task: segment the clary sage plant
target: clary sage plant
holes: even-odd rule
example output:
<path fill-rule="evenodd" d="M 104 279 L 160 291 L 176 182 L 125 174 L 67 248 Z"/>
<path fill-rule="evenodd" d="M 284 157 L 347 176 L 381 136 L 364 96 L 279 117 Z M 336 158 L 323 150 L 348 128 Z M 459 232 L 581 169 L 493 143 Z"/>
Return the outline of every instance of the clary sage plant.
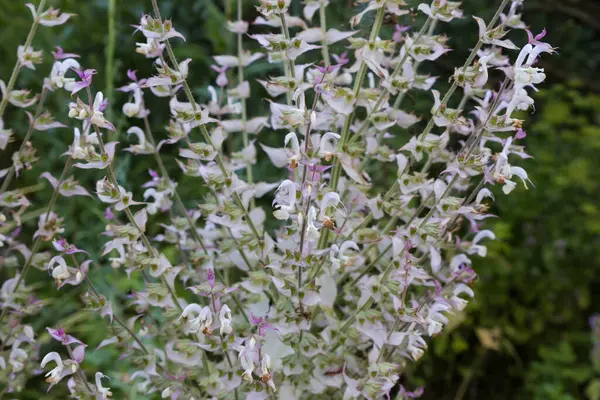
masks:
<path fill-rule="evenodd" d="M 0 253 L 7 277 L 0 289 L 0 381 L 6 395 L 17 396 L 31 376 L 44 374 L 50 391 L 64 384 L 74 399 L 108 399 L 115 379 L 83 366 L 89 349 L 117 346 L 130 372 L 127 383 L 155 399 L 221 399 L 416 398 L 424 388 L 406 388 L 399 383 L 404 368 L 422 356 L 431 337 L 442 331 L 450 316 L 468 305 L 476 278 L 471 256 L 486 256 L 486 241 L 495 240 L 494 233 L 482 227 L 494 198 L 489 188 L 497 184 L 505 195 L 530 182 L 525 170 L 513 163 L 528 156 L 520 142 L 525 137 L 524 122 L 514 114 L 534 107 L 531 95 L 545 78 L 544 70 L 535 66 L 540 57 L 555 50 L 543 40 L 545 32 L 533 35 L 521 20 L 522 0 L 502 0 L 491 20 L 473 17 L 480 33 L 464 64 L 454 69 L 447 92 L 437 91 L 437 78 L 419 72 L 420 65 L 437 61 L 451 50 L 443 26 L 464 17 L 460 2 L 437 0 L 410 10 L 402 0 L 358 0 L 356 15 L 341 29 L 326 26 L 326 11 L 335 1 L 305 0 L 302 16 L 289 15 L 290 0 L 258 0 L 255 5 L 261 16 L 250 22 L 245 20 L 239 0 L 237 20 L 227 26 L 237 38 L 237 55 L 214 55 L 215 82 L 208 105 L 197 102 L 187 79 L 194 61 L 177 59 L 172 48 L 185 37 L 161 14 L 159 0 L 148 0 L 148 11 L 135 26 L 139 61 L 153 64 L 156 73 L 144 78 L 129 70 L 129 84 L 119 89 L 129 95 L 121 110 L 129 122 L 126 133 L 113 142 L 115 126 L 104 114 L 109 99 L 94 89 L 96 69 L 57 46 L 51 71 L 38 95 L 33 90 L 14 88 L 20 71 L 48 60 L 31 42 L 38 31 L 66 24 L 73 15 L 50 8 L 41 0 L 37 7 L 29 4 L 34 22 L 24 45 L 17 48 L 18 60 L 7 83 L 1 82 L 0 150 L 13 140 L 23 141 L 9 168 L 0 171 L 0 224 L 14 227 L 0 238 Z M 57 325 L 46 329 L 62 350 L 41 354 L 31 322 L 44 306 L 27 274 L 34 268 L 46 270 L 56 285 L 57 302 L 68 284 L 86 287 L 80 304 L 106 324 L 106 340 L 86 344 Z M 55 189 L 32 238 L 21 233 L 21 217 L 32 205 L 18 181 L 40 157 L 35 148 L 36 132 L 59 128 L 72 130 L 74 142 L 65 150 L 62 175 L 41 174 Z M 96 261 L 71 236 L 53 206 L 71 196 L 88 196 L 107 209 L 102 258 Z M 88 271 L 110 266 L 127 277 L 145 281 L 144 291 L 116 294 L 120 316 L 91 280 Z M 151 170 L 139 199 L 120 183 L 112 165 L 124 150 L 132 153 Z M 178 149 L 180 173 L 196 178 L 207 194 L 205 198 L 181 199 L 176 174 L 170 175 L 160 152 L 168 147 Z M 281 66 L 282 76 L 264 76 L 252 90 L 244 69 L 260 60 Z M 27 133 L 14 132 L 2 118 L 7 107 L 31 109 Z M 164 97 L 171 116 L 158 127 L 149 123 L 146 96 Z M 429 94 L 432 106 L 428 115 L 416 115 L 406 108 L 403 100 L 418 90 Z M 73 97 L 57 120 L 43 107 L 47 97 L 63 89 Z M 260 156 L 288 175 L 284 181 L 265 182 L 253 168 Z M 386 163 L 398 168 L 387 189 L 374 184 L 367 171 Z M 382 23 L 389 16 L 408 23 L 417 12 L 426 16 L 423 26 L 397 25 L 392 37 L 381 36 Z M 92 189 L 77 182 L 89 169 L 101 170 L 104 175 Z M 247 102 L 269 102 L 270 115 L 248 116 Z M 160 235 L 148 236 L 148 228 L 161 213 L 171 222 L 159 225 Z M 265 132 L 278 132 L 280 147 L 269 147 L 260 141 Z M 253 39 L 264 51 L 251 53 L 243 47 Z M 272 208 L 257 207 L 257 198 L 272 199 Z M 265 229 L 265 220 L 279 220 L 277 229 Z M 509 30 L 517 31 L 518 44 L 505 37 Z M 337 42 L 347 49 L 340 55 L 331 51 Z M 233 152 L 227 143 L 244 143 Z"/>

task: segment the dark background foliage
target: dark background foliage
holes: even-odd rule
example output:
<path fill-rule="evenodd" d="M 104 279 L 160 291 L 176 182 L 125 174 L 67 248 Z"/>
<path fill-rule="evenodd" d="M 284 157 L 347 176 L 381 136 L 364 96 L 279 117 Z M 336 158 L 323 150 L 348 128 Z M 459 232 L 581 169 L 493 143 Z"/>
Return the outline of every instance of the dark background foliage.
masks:
<path fill-rule="evenodd" d="M 600 309 L 600 136 L 600 39 L 600 4 L 593 0 L 526 0 L 524 18 L 535 33 L 547 28 L 547 41 L 559 48 L 559 56 L 543 58 L 548 80 L 536 97 L 537 114 L 527 115 L 527 149 L 535 158 L 523 162 L 536 186 L 528 191 L 520 190 L 508 197 L 497 191 L 497 204 L 492 211 L 501 217 L 488 222 L 499 238 L 489 245 L 488 258 L 474 261 L 480 279 L 475 286 L 476 298 L 462 315 L 454 316 L 450 329 L 432 341 L 426 356 L 409 370 L 403 380 L 408 387 L 426 385 L 425 399 L 600 399 L 598 376 L 589 357 L 592 345 L 588 318 Z M 137 23 L 141 14 L 150 11 L 150 0 L 49 0 L 49 4 L 79 15 L 63 27 L 40 29 L 33 46 L 48 53 L 56 45 L 82 55 L 82 65 L 99 69 L 94 85 L 111 97 L 109 115 L 121 131 L 120 141 L 126 142 L 124 132 L 131 124 L 122 118 L 119 107 L 127 97 L 114 89 L 126 83 L 126 69 L 138 69 L 138 76 L 150 76 L 153 66 L 135 52 L 135 42 L 143 39 L 130 25 Z M 214 81 L 211 55 L 235 52 L 233 36 L 225 30 L 225 22 L 235 14 L 235 0 L 161 0 L 162 14 L 171 18 L 188 40 L 175 46 L 179 59 L 192 58 L 190 81 L 201 101 L 208 101 L 207 85 Z M 106 335 L 104 324 L 93 315 L 81 310 L 80 288 L 65 288 L 58 293 L 43 271 L 30 276 L 30 282 L 39 282 L 38 296 L 50 302 L 39 318 L 31 322 L 39 333 L 47 326 L 63 326 L 94 348 Z M 98 259 L 103 240 L 98 236 L 105 224 L 100 203 L 77 199 L 59 202 L 58 211 L 67 221 L 66 235 Z M 42 170 L 59 174 L 65 159 L 59 158 L 73 138 L 70 128 L 36 134 L 33 139 L 42 156 L 36 168 L 19 178 L 19 187 L 38 185 L 30 199 L 39 207 L 48 202 L 50 187 L 37 179 Z M 1 0 L 0 11 L 0 78 L 7 80 L 16 56 L 16 47 L 24 42 L 31 20 L 23 1 Z M 423 70 L 440 77 L 439 84 L 445 84 L 454 67 L 461 64 L 476 40 L 476 23 L 469 17 L 438 27 L 448 34 L 453 51 L 433 67 L 425 64 Z M 101 292 L 113 297 L 139 286 L 140 282 L 124 279 L 122 271 L 103 266 L 92 270 L 92 278 Z M 139 187 L 151 162 L 120 153 L 116 167 L 119 178 L 127 188 Z M 86 362 L 90 369 L 125 378 L 125 365 L 110 362 L 118 355 L 109 348 L 98 351 L 89 350 Z M 347 28 L 349 18 L 357 9 L 351 0 L 330 0 L 327 25 Z M 151 100 L 151 121 L 158 136 L 163 138 L 168 109 L 164 100 Z M 467 0 L 464 5 L 465 14 L 490 18 L 500 1 Z M 19 78 L 18 87 L 38 88 L 51 66 L 49 59 L 35 71 L 24 71 Z M 23 398 L 63 398 L 59 386 L 45 397 L 39 397 L 45 385 L 41 379 L 28 381 Z M 4 120 L 22 137 L 28 124 L 24 112 L 9 107 Z M 190 206 L 204 194 L 196 181 L 181 178 L 179 188 Z M 426 115 L 430 104 L 430 94 L 415 94 L 408 97 L 403 106 Z M 48 107 L 65 123 L 68 98 L 66 93 L 51 94 Z M 278 72 L 277 67 L 261 61 L 245 71 L 249 81 Z M 119 397 L 136 398 L 135 391 L 115 378 L 111 383 Z M 258 163 L 255 174 L 268 182 L 277 179 L 267 163 Z M 268 107 L 266 102 L 250 102 L 249 116 L 264 115 Z M 260 135 L 259 142 L 276 146 L 282 137 L 266 131 Z M 76 174 L 84 186 L 91 189 L 98 175 Z M 244 0 L 246 20 L 252 20 L 256 13 L 251 0 Z M 167 166 L 180 176 L 172 154 L 166 152 Z M 420 25 L 422 18 L 403 17 L 399 23 Z M 0 169 L 10 163 L 7 150 L 0 155 Z M 34 231 L 35 212 L 26 224 L 25 231 Z M 359 28 L 367 31 L 373 16 L 367 16 Z M 3 280 L 14 271 L 4 265 L 0 271 Z M 300 16 L 302 4 L 294 0 L 292 12 Z M 55 346 L 43 335 L 43 351 Z M 392 34 L 392 23 L 385 26 L 383 36 Z M 525 39 L 520 32 L 512 39 L 521 44 Z M 374 175 L 383 186 L 383 173 Z M 245 41 L 247 47 L 256 46 L 249 40 Z"/>

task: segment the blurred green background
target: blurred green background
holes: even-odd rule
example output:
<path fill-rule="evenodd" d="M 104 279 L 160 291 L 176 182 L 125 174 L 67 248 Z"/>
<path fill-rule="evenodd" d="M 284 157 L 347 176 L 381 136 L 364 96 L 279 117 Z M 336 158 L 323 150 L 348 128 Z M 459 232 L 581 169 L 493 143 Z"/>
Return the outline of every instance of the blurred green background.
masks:
<path fill-rule="evenodd" d="M 547 28 L 547 41 L 558 48 L 559 55 L 543 59 L 548 79 L 536 95 L 536 114 L 526 115 L 527 149 L 535 158 L 522 162 L 536 186 L 528 191 L 520 190 L 507 197 L 497 190 L 497 203 L 493 212 L 501 217 L 488 222 L 499 239 L 489 245 L 488 258 L 475 260 L 474 266 L 481 279 L 475 286 L 476 297 L 463 314 L 453 317 L 451 327 L 432 341 L 425 357 L 402 378 L 406 387 L 425 386 L 425 399 L 600 399 L 600 373 L 590 358 L 592 339 L 588 318 L 600 310 L 600 38 L 600 4 L 595 0 L 525 0 L 524 19 L 535 33 Z M 56 45 L 82 55 L 82 65 L 99 69 L 94 85 L 112 99 L 108 116 L 122 131 L 132 124 L 120 114 L 120 106 L 127 98 L 114 89 L 126 83 L 126 69 L 137 69 L 139 78 L 153 74 L 151 63 L 135 52 L 135 41 L 142 41 L 142 35 L 131 35 L 142 13 L 150 11 L 150 0 L 53 0 L 49 4 L 79 15 L 63 27 L 41 28 L 33 46 L 48 53 Z M 206 86 L 214 82 L 215 74 L 210 68 L 212 54 L 235 53 L 234 36 L 225 30 L 225 22 L 235 14 L 235 0 L 160 0 L 163 16 L 169 16 L 188 41 L 175 44 L 178 58 L 192 57 L 190 81 L 202 102 L 209 98 Z M 90 313 L 81 310 L 81 288 L 63 288 L 59 295 L 44 271 L 30 276 L 30 282 L 38 282 L 38 297 L 51 301 L 40 317 L 31 322 L 39 333 L 47 326 L 63 326 L 94 348 L 107 334 L 103 323 Z M 98 237 L 104 226 L 101 203 L 77 198 L 59 201 L 58 211 L 67 221 L 66 237 L 98 258 L 104 239 Z M 7 80 L 16 57 L 16 47 L 25 41 L 31 17 L 23 1 L 1 0 L 0 11 L 0 78 Z M 437 26 L 450 37 L 451 52 L 433 67 L 424 62 L 422 70 L 440 76 L 438 84 L 444 86 L 455 65 L 461 64 L 476 41 L 476 25 L 470 17 Z M 33 140 L 41 155 L 38 165 L 19 179 L 19 187 L 37 184 L 39 173 L 48 169 L 57 177 L 65 160 L 59 158 L 73 138 L 71 128 L 36 133 Z M 92 270 L 92 278 L 102 292 L 110 298 L 139 286 L 140 282 L 125 280 L 123 271 L 104 266 Z M 117 165 L 119 177 L 125 187 L 139 186 L 152 162 L 120 153 Z M 115 350 L 89 351 L 86 360 L 90 368 L 114 376 L 127 370 L 121 365 L 114 365 Z M 346 28 L 354 9 L 353 0 L 330 0 L 327 25 Z M 159 138 L 164 137 L 168 111 L 165 100 L 147 97 L 152 110 L 151 121 Z M 39 88 L 51 65 L 49 56 L 37 71 L 23 71 L 17 87 Z M 466 0 L 465 14 L 490 18 L 500 1 Z M 9 107 L 4 120 L 22 138 L 28 121 L 23 111 Z M 69 96 L 63 92 L 50 95 L 48 108 L 65 123 Z M 196 181 L 181 178 L 180 191 L 191 207 L 204 193 Z M 45 385 L 41 379 L 28 381 L 23 398 L 61 398 L 59 386 L 45 397 L 39 397 Z M 430 106 L 430 94 L 414 93 L 404 103 L 405 108 L 426 114 Z M 259 61 L 245 71 L 248 80 L 280 72 L 278 66 Z M 255 175 L 268 182 L 279 178 L 262 162 L 257 165 Z M 46 204 L 51 192 L 47 186 L 30 197 L 39 208 Z M 90 190 L 99 174 L 77 171 L 76 177 Z M 258 140 L 265 144 L 280 145 L 281 135 L 263 131 Z M 117 395 L 135 399 L 135 391 L 114 378 L 110 386 L 124 390 Z M 249 116 L 264 115 L 268 107 L 266 101 L 250 103 Z M 244 18 L 251 21 L 257 15 L 251 0 L 244 0 Z M 165 148 L 168 167 L 180 178 L 173 154 Z M 364 35 L 374 18 L 369 14 L 359 27 Z M 7 150 L 0 155 L 0 168 L 5 168 L 10 161 Z M 399 20 L 400 24 L 422 24 L 420 15 L 413 22 L 409 16 Z M 293 15 L 301 15 L 302 2 L 293 0 Z M 14 273 L 6 264 L 0 271 L 2 279 Z M 518 45 L 527 40 L 521 31 L 512 38 Z M 34 231 L 35 219 L 26 223 L 25 233 Z M 393 32 L 393 22 L 384 26 L 384 36 Z M 46 339 L 43 351 L 56 347 Z M 244 40 L 248 48 L 256 46 L 249 40 Z M 337 45 L 332 52 L 339 53 L 344 49 Z M 120 141 L 128 142 L 121 130 Z"/>

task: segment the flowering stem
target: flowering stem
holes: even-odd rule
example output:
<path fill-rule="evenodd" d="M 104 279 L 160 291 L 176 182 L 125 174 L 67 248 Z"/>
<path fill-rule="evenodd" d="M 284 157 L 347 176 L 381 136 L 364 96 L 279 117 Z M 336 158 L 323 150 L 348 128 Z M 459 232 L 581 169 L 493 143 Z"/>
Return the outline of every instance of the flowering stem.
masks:
<path fill-rule="evenodd" d="M 357 101 L 367 70 L 367 64 L 363 59 L 354 81 L 353 92 L 354 101 Z M 376 19 L 370 34 L 369 43 L 374 43 L 379 33 L 385 13 L 385 4 L 379 8 Z M 354 116 L 354 109 L 346 118 L 338 146 L 341 150 L 346 143 L 350 131 L 350 127 Z M 341 164 L 338 159 L 333 169 L 331 177 L 331 187 L 333 191 L 337 191 L 337 187 L 341 173 Z M 330 231 L 326 230 L 321 235 L 319 242 L 319 248 L 323 248 L 327 243 Z"/>
<path fill-rule="evenodd" d="M 241 198 L 237 192 L 233 192 L 233 197 L 236 204 L 243 212 L 247 223 L 256 239 L 260 241 L 261 239 L 261 235 L 251 219 L 247 210 L 243 205 Z M 182 82 L 184 89 L 184 91 L 195 113 L 199 109 L 187 81 L 185 78 Z M 215 160 L 225 179 L 225 180 L 229 180 L 231 177 L 224 164 L 220 154 L 216 153 Z M 169 41 L 165 39 L 166 48 L 170 59 L 174 69 L 179 72 L 178 64 Z M 204 125 L 199 125 L 199 128 L 205 140 L 212 148 L 216 150 L 216 147 L 213 142 L 209 133 Z M 152 0 L 157 17 L 160 18 L 157 9 L 156 0 Z"/>
<path fill-rule="evenodd" d="M 504 81 L 493 103 L 490 108 L 490 111 L 485 121 L 479 131 L 474 137 L 475 138 L 470 144 L 466 142 L 465 147 L 467 150 L 465 157 L 465 161 L 468 159 L 476 147 L 477 144 L 485 132 L 485 128 L 489 122 L 493 114 L 493 110 L 498 106 L 502 94 L 507 87 L 510 80 L 507 76 Z M 458 179 L 458 174 L 456 174 L 448 184 L 446 189 L 435 204 L 430 209 L 428 213 L 421 222 L 417 229 L 423 228 L 428 221 L 433 215 L 437 206 L 448 194 Z M 376 263 L 385 254 L 393 247 L 389 245 L 381 252 L 376 261 L 370 263 L 362 273 L 352 282 L 352 286 L 356 284 L 360 278 L 362 278 Z M 420 207 L 413 215 L 407 224 L 408 226 L 424 209 L 428 199 L 432 197 L 431 193 L 430 195 L 426 200 L 422 202 Z M 382 279 L 386 279 L 394 263 L 390 263 L 390 265 L 386 270 Z M 480 189 L 481 181 L 475 190 L 477 191 Z M 398 257 L 400 257 L 404 252 L 403 248 Z"/>
<path fill-rule="evenodd" d="M 22 272 L 19 277 L 12 293 L 15 294 L 18 290 L 32 264 L 33 259 L 40 247 L 42 240 L 41 235 L 38 235 L 35 240 L 32 247 L 31 252 L 24 265 Z M 51 197 L 51 199 L 47 208 L 45 219 L 47 221 L 50 214 L 54 206 L 59 193 L 59 189 L 67 174 L 71 166 L 73 160 L 71 156 L 69 156 L 61 174 Z M 9 308 L 5 307 L 0 314 L 0 323 L 1 323 Z"/>
<path fill-rule="evenodd" d="M 466 61 L 462 68 L 463 72 L 465 71 L 467 67 L 471 64 L 477 53 L 483 44 L 481 37 L 480 39 Z M 498 19 L 500 14 L 507 4 L 509 0 L 504 0 L 487 26 L 487 30 L 492 29 Z M 420 136 L 418 140 L 422 140 L 431 130 L 433 128 L 434 122 L 433 116 L 437 110 L 435 110 L 432 114 L 425 129 Z M 440 104 L 445 104 L 456 90 L 458 86 L 455 80 L 452 86 L 444 96 Z M 357 140 L 359 139 L 361 130 L 365 129 L 367 120 L 361 127 L 357 133 L 353 138 Z M 461 109 L 465 105 L 468 98 L 464 95 L 460 102 L 459 109 Z M 326 245 L 327 239 L 320 243 L 319 248 L 323 248 Z M 400 69 L 403 62 L 399 64 L 394 72 L 395 74 L 399 67 Z M 372 219 L 372 213 L 369 213 L 366 219 Z M 392 188 L 386 193 L 386 197 L 392 192 Z M 501 90 L 502 92 L 504 89 L 504 84 Z M 428 169 L 427 165 L 424 171 Z M 396 180 L 395 185 L 398 184 Z M 326 235 L 329 232 L 325 232 Z M 379 98 L 376 106 L 379 101 Z M 421 31 L 423 31 L 422 27 Z M 380 99 L 382 99 L 381 95 Z"/>
<path fill-rule="evenodd" d="M 462 68 L 463 74 L 469 66 L 470 66 L 482 45 L 483 45 L 483 38 L 480 38 L 467 59 Z M 493 28 L 501 13 L 509 2 L 511 0 L 503 0 L 499 8 L 497 9 L 495 14 L 488 24 L 485 30 L 489 30 Z M 457 81 L 455 79 L 453 83 L 442 99 L 440 104 L 440 108 L 447 103 L 458 87 Z M 417 140 L 422 141 L 426 136 L 433 128 L 434 124 L 434 120 L 433 116 L 437 113 L 438 109 L 432 111 L 432 115 L 426 127 Z"/>
<path fill-rule="evenodd" d="M 472 142 L 472 146 L 468 150 L 464 160 L 467 160 L 474 150 L 481 137 L 483 136 L 486 127 L 493 114 L 493 110 L 497 107 L 503 92 L 506 88 L 510 79 L 506 77 L 500 90 L 495 100 L 485 121 L 482 125 L 478 134 L 474 136 L 477 138 Z M 448 196 L 454 185 L 458 181 L 459 175 L 455 174 L 447 186 L 445 190 L 426 215 L 421 221 L 417 229 L 418 230 L 422 229 L 433 215 L 441 201 Z M 366 304 L 372 303 L 373 300 L 372 295 L 364 306 L 350 317 L 340 330 L 343 331 L 356 317 L 356 315 L 365 309 Z M 394 264 L 392 261 L 386 268 L 381 276 L 381 281 L 385 281 L 389 276 L 393 270 Z M 392 245 L 388 245 L 382 252 L 378 258 L 380 258 L 392 248 Z M 397 256 L 400 257 L 404 254 L 406 247 L 404 247 Z M 371 263 L 366 269 L 370 269 L 376 263 Z M 359 278 L 365 275 L 364 271 Z M 356 279 L 353 283 L 354 285 L 357 281 Z"/>
<path fill-rule="evenodd" d="M 159 259 L 158 255 L 156 251 L 145 234 L 138 225 L 129 207 L 125 207 L 123 211 L 124 211 L 129 221 L 132 225 L 139 233 L 142 241 L 144 245 L 154 258 Z M 181 313 L 183 312 L 183 308 L 179 302 L 174 290 L 163 275 L 162 273 L 160 277 L 162 283 L 167 289 L 175 305 Z M 111 164 L 109 163 L 106 168 L 108 172 L 108 178 L 115 187 L 119 187 L 118 181 Z M 101 132 L 97 125 L 93 124 L 102 154 L 106 154 L 104 143 Z M 90 88 L 88 85 L 87 89 L 88 101 L 90 109 L 93 107 L 93 102 Z"/>
<path fill-rule="evenodd" d="M 418 42 L 424 34 L 428 26 L 431 32 L 435 25 L 435 19 L 428 17 L 415 38 L 411 47 L 406 50 L 403 56 L 396 66 L 389 79 L 395 78 L 402 70 L 404 64 L 408 58 L 411 50 L 414 45 L 418 43 Z M 348 143 L 352 143 L 360 138 L 371 122 L 370 117 L 373 114 L 378 112 L 381 106 L 390 94 L 389 89 L 383 87 L 383 89 L 371 111 L 356 133 L 352 137 Z M 400 95 L 403 96 L 407 92 L 405 91 Z M 395 104 L 393 108 L 398 108 Z M 428 36 L 432 34 L 428 32 Z"/>
<path fill-rule="evenodd" d="M 21 68 L 20 60 L 18 58 L 12 71 L 9 81 L 6 88 L 6 95 L 0 102 L 0 118 L 2 118 L 4 112 L 7 105 L 10 94 L 15 84 Z M 33 22 L 25 42 L 24 46 L 25 52 L 30 47 L 38 27 L 39 23 L 39 16 L 43 11 L 46 0 L 41 0 L 36 11 L 36 15 Z"/>
<path fill-rule="evenodd" d="M 89 392 L 91 394 L 95 393 L 94 392 L 91 387 L 90 387 L 85 374 L 83 370 L 77 364 L 77 370 L 76 372 L 79 377 L 83 382 L 86 388 Z M 66 347 L 69 354 L 69 355 L 73 361 L 75 361 L 75 357 L 70 345 L 69 343 Z"/>
<path fill-rule="evenodd" d="M 42 112 L 43 107 L 47 94 L 47 89 L 44 84 L 42 90 L 35 114 L 29 126 L 28 130 L 18 151 L 19 157 L 25 149 L 31 137 L 35 127 L 35 124 Z M 10 168 L 0 189 L 0 194 L 4 193 L 7 189 L 14 176 L 15 172 L 15 167 L 14 162 Z"/>
<path fill-rule="evenodd" d="M 145 354 L 150 354 L 148 350 L 141 340 L 137 336 L 119 317 L 113 314 L 113 318 L 115 322 L 128 332 L 133 339 L 137 342 L 141 349 Z M 86 283 L 92 292 L 96 297 L 96 298 L 101 299 L 102 297 L 97 290 L 86 273 L 84 276 Z M 71 254 L 72 260 L 77 269 L 81 270 L 81 266 L 76 257 L 75 254 Z"/>
<path fill-rule="evenodd" d="M 202 239 L 198 234 L 194 226 L 194 223 L 188 213 L 176 188 L 173 188 L 173 196 L 177 205 L 180 209 L 180 211 L 186 219 L 190 229 L 189 229 L 192 236 L 196 242 L 196 244 L 200 246 L 207 255 L 208 253 L 207 249 Z M 153 147 L 153 155 L 163 177 L 168 180 L 171 181 L 170 177 L 158 150 L 156 146 L 156 142 L 153 135 L 147 115 L 145 115 L 143 119 L 146 137 Z M 146 108 L 142 100 L 142 102 L 142 108 Z"/>
<path fill-rule="evenodd" d="M 243 52 L 243 34 L 238 32 L 237 35 L 238 63 L 238 85 L 243 83 L 245 79 L 244 74 L 244 66 L 242 62 Z M 247 113 L 246 98 L 243 97 L 240 99 L 242 107 L 242 134 L 244 149 L 249 145 L 249 141 L 247 129 Z M 253 185 L 253 172 L 251 163 L 248 163 L 246 168 L 247 180 L 249 184 Z M 237 20 L 242 22 L 243 14 L 242 0 L 238 0 L 237 5 Z M 251 207 L 254 208 L 255 202 L 254 197 L 251 200 Z"/>
<path fill-rule="evenodd" d="M 472 62 L 483 43 L 481 37 L 471 52 L 461 70 L 464 72 Z M 488 30 L 494 27 L 501 13 L 509 2 L 509 0 L 503 0 L 492 19 L 490 21 L 486 29 Z M 351 144 L 359 139 L 363 132 L 367 129 L 370 122 L 368 118 L 363 123 L 357 132 L 350 141 Z M 441 104 L 446 104 L 455 91 L 458 87 L 458 86 L 455 80 L 451 87 L 446 93 L 441 101 Z M 433 116 L 437 110 L 435 110 L 430 118 L 426 127 L 419 137 L 421 141 L 433 128 L 434 123 Z M 377 111 L 387 96 L 387 88 L 379 97 L 373 109 L 372 113 Z M 409 51 L 408 50 L 392 74 L 392 78 L 401 71 L 402 66 L 408 55 Z M 394 108 L 398 108 L 405 95 L 405 91 L 396 98 L 394 105 Z M 428 19 L 417 36 L 415 43 L 419 40 L 423 33 L 426 26 L 432 19 L 428 17 Z M 436 24 L 436 20 L 434 20 L 429 29 L 428 35 L 432 34 Z"/>

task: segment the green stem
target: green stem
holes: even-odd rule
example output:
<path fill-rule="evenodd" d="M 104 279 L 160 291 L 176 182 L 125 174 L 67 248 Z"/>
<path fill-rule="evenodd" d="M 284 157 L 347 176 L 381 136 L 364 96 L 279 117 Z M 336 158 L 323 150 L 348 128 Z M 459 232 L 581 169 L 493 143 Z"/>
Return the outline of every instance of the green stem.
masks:
<path fill-rule="evenodd" d="M 354 99 L 356 102 L 360 93 L 367 70 L 367 65 L 363 58 L 360 66 L 354 81 L 353 92 Z M 370 44 L 375 42 L 382 24 L 385 13 L 385 6 L 381 6 L 378 10 L 375 23 L 371 31 L 369 39 Z M 346 118 L 338 146 L 338 147 L 342 152 L 348 138 L 352 121 L 354 117 L 354 110 Z M 332 172 L 331 181 L 331 189 L 336 192 L 341 173 L 341 164 L 337 158 Z M 330 231 L 326 230 L 321 235 L 319 242 L 319 248 L 324 248 L 327 243 Z"/>
<path fill-rule="evenodd" d="M 243 212 L 247 223 L 256 239 L 260 241 L 262 239 L 261 235 L 251 219 L 247 210 L 243 205 L 241 198 L 237 192 L 232 195 L 236 204 Z M 188 82 L 184 79 L 182 83 L 185 93 L 194 111 L 197 112 L 198 107 L 190 88 Z M 169 41 L 165 40 L 164 42 L 171 62 L 175 71 L 180 72 L 176 58 Z M 217 153 L 215 160 L 226 181 L 230 180 L 231 176 L 224 164 L 222 157 Z M 204 139 L 212 148 L 216 150 L 216 148 L 208 131 L 202 123 L 199 128 Z M 160 16 L 156 0 L 152 0 L 152 1 L 156 15 L 160 20 Z"/>
<path fill-rule="evenodd" d="M 151 243 L 145 234 L 138 225 L 129 207 L 125 207 L 123 210 L 132 226 L 139 232 L 140 238 L 147 250 L 154 258 L 158 259 L 159 257 L 155 248 L 151 244 Z M 183 312 L 183 308 L 179 302 L 174 290 L 163 275 L 161 274 L 160 279 L 162 283 L 167 289 L 173 301 L 179 312 Z M 113 169 L 112 164 L 108 164 L 107 169 L 109 181 L 117 188 L 119 187 L 118 181 Z M 93 124 L 98 139 L 98 143 L 103 156 L 106 154 L 104 143 L 101 132 L 97 125 Z M 91 109 L 93 107 L 93 103 L 91 91 L 89 87 L 87 87 L 88 105 Z"/>
<path fill-rule="evenodd" d="M 202 239 L 198 234 L 195 228 L 194 223 L 188 213 L 176 188 L 173 188 L 173 196 L 180 211 L 186 219 L 189 227 L 190 232 L 197 245 L 201 247 L 207 255 L 208 251 Z M 158 150 L 156 146 L 156 142 L 153 135 L 147 115 L 145 115 L 143 119 L 146 137 L 153 147 L 153 156 L 158 166 L 162 176 L 167 180 L 171 181 L 170 177 Z M 145 105 L 142 101 L 142 108 L 145 109 Z"/>

